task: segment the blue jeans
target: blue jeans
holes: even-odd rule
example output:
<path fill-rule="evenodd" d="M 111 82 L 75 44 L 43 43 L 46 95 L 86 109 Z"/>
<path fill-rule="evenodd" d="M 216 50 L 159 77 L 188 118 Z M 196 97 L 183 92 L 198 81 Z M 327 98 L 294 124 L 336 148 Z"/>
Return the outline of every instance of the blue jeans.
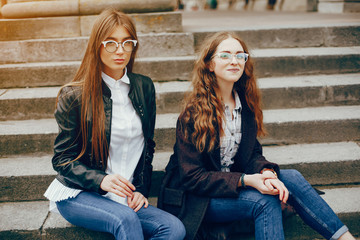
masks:
<path fill-rule="evenodd" d="M 284 233 L 283 229 L 281 203 L 278 196 L 266 195 L 262 194 L 254 188 L 240 190 L 238 198 L 212 198 L 205 216 L 204 221 L 211 222 L 227 222 L 250 219 L 254 220 L 255 224 L 255 236 L 256 240 L 275 239 L 280 240 L 284 239 Z M 289 191 L 290 195 L 287 203 L 292 206 L 303 220 L 307 224 L 327 239 L 337 239 L 349 229 L 339 220 L 334 212 L 297 170 L 281 170 L 279 179 L 283 182 Z"/>
<path fill-rule="evenodd" d="M 96 231 L 108 232 L 114 235 L 116 239 L 120 240 L 131 239 L 137 240 L 142 239 L 183 239 L 186 233 L 183 225 L 180 220 L 170 214 L 150 205 L 146 208 L 143 207 L 137 212 L 127 206 L 118 203 L 94 192 L 81 192 L 77 197 L 64 200 L 57 203 L 58 210 L 65 219 L 72 224 Z"/>

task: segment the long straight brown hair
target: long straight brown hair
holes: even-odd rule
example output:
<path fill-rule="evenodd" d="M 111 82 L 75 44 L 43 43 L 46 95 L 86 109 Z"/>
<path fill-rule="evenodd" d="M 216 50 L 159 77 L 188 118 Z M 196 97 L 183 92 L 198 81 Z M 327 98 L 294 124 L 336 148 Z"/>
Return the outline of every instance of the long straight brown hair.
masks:
<path fill-rule="evenodd" d="M 209 152 L 214 149 L 217 140 L 215 136 L 224 134 L 222 127 L 224 111 L 221 97 L 215 74 L 208 69 L 213 56 L 216 51 L 219 44 L 223 41 L 229 38 L 233 38 L 239 41 L 245 52 L 249 53 L 248 49 L 244 41 L 234 33 L 230 32 L 219 32 L 210 37 L 205 41 L 200 49 L 199 55 L 195 63 L 192 75 L 192 82 L 193 90 L 184 100 L 184 104 L 183 109 L 180 115 L 183 120 L 181 124 L 186 139 L 190 140 L 196 147 L 199 152 Z M 245 65 L 245 69 L 239 80 L 234 84 L 234 88 L 245 92 L 246 101 L 249 107 L 254 114 L 257 127 L 257 136 L 264 136 L 266 133 L 263 123 L 263 114 L 261 106 L 261 97 L 260 92 L 257 86 L 256 79 L 254 73 L 254 65 L 250 54 L 249 58 Z M 193 129 L 189 129 L 190 124 Z"/>
<path fill-rule="evenodd" d="M 82 88 L 81 103 L 81 126 L 80 133 L 82 137 L 82 148 L 78 157 L 72 161 L 75 161 L 82 157 L 86 151 L 88 139 L 89 127 L 87 123 L 90 119 L 92 123 L 91 130 L 91 148 L 93 159 L 98 167 L 106 169 L 108 153 L 108 145 L 105 133 L 105 116 L 103 100 L 102 83 L 101 73 L 102 69 L 102 64 L 100 56 L 100 51 L 102 43 L 117 27 L 122 26 L 126 28 L 133 40 L 138 40 L 135 25 L 129 16 L 114 9 L 106 9 L 97 18 L 93 26 L 86 50 L 80 66 L 72 82 L 64 86 L 79 86 Z M 139 45 L 137 44 L 131 55 L 130 61 L 127 66 L 127 71 L 132 72 L 135 56 Z"/>

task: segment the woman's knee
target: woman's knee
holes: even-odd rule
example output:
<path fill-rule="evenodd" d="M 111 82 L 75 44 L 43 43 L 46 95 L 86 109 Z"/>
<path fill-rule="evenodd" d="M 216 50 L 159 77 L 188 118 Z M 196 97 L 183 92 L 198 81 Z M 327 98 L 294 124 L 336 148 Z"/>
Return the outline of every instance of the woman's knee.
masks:
<path fill-rule="evenodd" d="M 284 170 L 280 170 L 280 179 L 285 185 L 286 186 L 296 185 L 304 183 L 306 181 L 302 174 L 297 170 L 295 169 L 286 169 Z"/>
<path fill-rule="evenodd" d="M 132 210 L 134 209 L 128 208 L 124 211 L 124 209 L 117 214 L 116 213 L 112 213 L 110 214 L 113 218 L 115 224 L 119 226 L 141 226 L 140 220 L 139 219 L 135 211 Z"/>
<path fill-rule="evenodd" d="M 167 220 L 164 226 L 165 230 L 166 228 L 169 236 L 168 240 L 169 239 L 172 239 L 177 240 L 175 239 L 181 240 L 185 238 L 186 232 L 185 228 L 183 224 L 179 219 L 174 216 L 171 215 L 171 217 L 167 218 Z"/>
<path fill-rule="evenodd" d="M 286 169 L 284 170 L 280 170 L 280 180 L 284 182 L 296 182 L 303 181 L 304 179 L 303 175 L 297 170 L 295 169 Z"/>
<path fill-rule="evenodd" d="M 256 205 L 255 214 L 256 215 L 258 215 L 265 212 L 277 212 L 281 213 L 281 203 L 277 195 L 269 195 L 263 194 L 261 198 L 258 201 Z"/>
<path fill-rule="evenodd" d="M 132 237 L 143 238 L 141 223 L 136 213 L 130 208 L 129 207 L 129 211 L 126 211 L 122 210 L 121 213 L 117 214 L 113 213 L 109 214 L 108 223 L 109 230 L 108 231 L 112 233 L 116 238 L 117 239 L 130 238 Z"/>

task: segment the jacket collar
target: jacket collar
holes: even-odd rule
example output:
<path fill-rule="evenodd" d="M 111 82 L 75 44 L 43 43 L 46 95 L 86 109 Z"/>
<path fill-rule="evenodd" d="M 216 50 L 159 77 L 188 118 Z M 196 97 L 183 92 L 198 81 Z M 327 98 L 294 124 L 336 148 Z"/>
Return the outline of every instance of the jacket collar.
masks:
<path fill-rule="evenodd" d="M 120 81 L 126 84 L 130 84 L 130 81 L 127 73 L 127 69 L 125 67 L 125 72 L 123 76 L 119 79 L 117 79 L 117 80 L 111 77 L 105 73 L 103 72 L 101 72 L 101 76 L 103 80 L 111 89 L 118 81 Z"/>
<path fill-rule="evenodd" d="M 111 91 L 108 85 L 113 86 L 116 82 L 117 81 L 121 81 L 127 84 L 133 85 L 130 83 L 134 81 L 131 81 L 129 75 L 130 74 L 131 76 L 131 73 L 128 73 L 127 68 L 125 68 L 125 73 L 121 79 L 117 80 L 114 79 L 109 76 L 103 72 L 101 72 L 102 81 L 102 85 L 103 95 L 107 97 L 107 98 L 111 98 Z M 130 87 L 131 89 L 131 86 Z"/>
<path fill-rule="evenodd" d="M 136 93 L 135 89 L 136 87 L 134 86 L 138 84 L 137 83 L 136 75 L 135 75 L 132 73 L 127 73 L 128 78 L 130 86 L 129 94 L 128 95 L 134 104 L 135 102 L 133 101 L 137 101 L 137 97 L 135 91 Z M 111 91 L 103 79 L 102 80 L 102 90 L 104 99 L 110 99 L 112 95 L 111 92 Z"/>

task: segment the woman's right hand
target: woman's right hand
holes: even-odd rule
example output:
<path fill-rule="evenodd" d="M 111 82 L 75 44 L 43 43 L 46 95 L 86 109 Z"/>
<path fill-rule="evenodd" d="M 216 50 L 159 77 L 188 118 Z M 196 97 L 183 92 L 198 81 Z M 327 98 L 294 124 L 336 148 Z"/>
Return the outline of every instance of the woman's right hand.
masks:
<path fill-rule="evenodd" d="M 117 174 L 109 174 L 111 175 L 106 175 L 103 179 L 100 185 L 101 189 L 107 192 L 111 192 L 121 197 L 132 197 L 135 186 L 129 181 L 123 177 Z"/>
<path fill-rule="evenodd" d="M 245 175 L 244 180 L 244 182 L 246 186 L 250 186 L 256 189 L 261 193 L 263 194 L 274 195 L 279 195 L 280 202 L 281 201 L 285 203 L 286 203 L 288 199 L 289 193 L 287 189 L 283 183 L 273 174 L 266 174 L 262 173 L 264 174 L 257 174 Z"/>

